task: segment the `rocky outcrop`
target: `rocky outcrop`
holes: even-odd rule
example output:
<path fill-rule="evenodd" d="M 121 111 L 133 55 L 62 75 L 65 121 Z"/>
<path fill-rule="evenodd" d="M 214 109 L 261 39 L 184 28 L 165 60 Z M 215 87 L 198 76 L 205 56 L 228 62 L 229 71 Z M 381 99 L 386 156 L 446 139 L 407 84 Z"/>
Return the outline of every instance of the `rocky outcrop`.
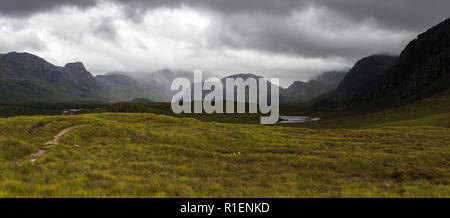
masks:
<path fill-rule="evenodd" d="M 401 54 L 399 59 L 396 65 L 384 73 L 383 77 L 377 83 L 376 87 L 372 90 L 368 91 L 365 95 L 369 100 L 374 101 L 381 99 L 391 102 L 399 101 L 402 102 L 409 102 L 430 96 L 445 90 L 449 88 L 450 84 L 443 82 L 448 80 L 450 72 L 450 18 L 420 35 L 414 40 L 408 44 Z"/>

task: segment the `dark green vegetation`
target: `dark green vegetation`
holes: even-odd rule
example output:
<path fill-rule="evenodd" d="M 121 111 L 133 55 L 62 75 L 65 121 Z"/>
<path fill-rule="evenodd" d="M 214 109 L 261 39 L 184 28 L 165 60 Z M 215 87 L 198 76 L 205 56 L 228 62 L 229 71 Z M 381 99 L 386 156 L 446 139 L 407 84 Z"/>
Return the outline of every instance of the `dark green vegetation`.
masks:
<path fill-rule="evenodd" d="M 69 109 L 83 109 L 74 113 L 75 114 L 100 113 L 108 112 L 121 113 L 148 113 L 178 117 L 188 117 L 197 119 L 202 121 L 209 122 L 237 123 L 246 124 L 256 124 L 260 123 L 261 114 L 206 114 L 174 114 L 169 103 L 160 103 L 156 102 L 146 103 L 120 102 L 113 104 L 85 103 L 84 104 L 78 103 L 33 103 L 11 104 L 0 104 L 0 117 L 11 117 L 21 115 L 62 115 L 64 110 Z M 280 109 L 283 115 L 300 115 L 305 114 L 317 117 L 323 117 L 325 118 L 332 117 L 343 114 L 342 112 L 332 112 L 325 110 L 316 110 L 306 107 L 302 107 L 296 104 L 292 105 L 286 104 L 288 105 L 281 105 Z M 137 99 L 138 102 L 142 102 L 143 100 Z M 248 103 L 246 106 L 248 110 Z"/>
<path fill-rule="evenodd" d="M 137 98 L 132 100 L 129 102 L 133 103 L 137 103 L 146 104 L 154 102 L 150 100 L 145 98 Z"/>
<path fill-rule="evenodd" d="M 78 113 L 84 113 L 101 112 L 105 111 L 104 107 L 105 108 L 110 105 L 95 103 L 38 103 L 4 104 L 0 104 L 0 117 L 9 117 L 21 115 L 61 115 L 65 109 L 84 109 Z"/>
<path fill-rule="evenodd" d="M 208 122 L 234 123 L 247 124 L 259 124 L 261 114 L 248 114 L 250 113 L 240 114 L 235 113 L 233 114 L 216 114 L 218 113 L 210 114 L 203 113 L 197 114 L 193 113 L 189 114 L 173 114 L 170 103 L 152 103 L 144 104 L 136 103 L 123 102 L 115 104 L 102 109 L 91 111 L 96 113 L 108 111 L 106 112 L 132 113 L 149 113 L 161 115 L 167 115 L 180 118 L 194 118 L 201 121 Z"/>

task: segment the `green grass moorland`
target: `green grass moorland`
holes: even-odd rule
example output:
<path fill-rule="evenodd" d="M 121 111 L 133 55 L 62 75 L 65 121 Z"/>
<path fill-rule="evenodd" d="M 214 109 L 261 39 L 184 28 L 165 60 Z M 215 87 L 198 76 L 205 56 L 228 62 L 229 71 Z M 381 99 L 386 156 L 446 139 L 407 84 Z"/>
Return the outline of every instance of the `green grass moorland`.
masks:
<path fill-rule="evenodd" d="M 315 123 L 290 126 L 266 126 L 250 124 L 235 124 L 200 121 L 192 118 L 184 118 L 146 113 L 101 113 L 70 116 L 19 116 L 0 119 L 0 197 L 450 197 L 450 97 L 446 95 L 428 99 L 395 109 L 366 115 L 357 115 L 325 120 Z M 62 129 L 77 125 L 88 125 L 73 130 L 62 137 L 60 141 L 34 162 L 30 162 L 30 155 L 38 151 Z"/>

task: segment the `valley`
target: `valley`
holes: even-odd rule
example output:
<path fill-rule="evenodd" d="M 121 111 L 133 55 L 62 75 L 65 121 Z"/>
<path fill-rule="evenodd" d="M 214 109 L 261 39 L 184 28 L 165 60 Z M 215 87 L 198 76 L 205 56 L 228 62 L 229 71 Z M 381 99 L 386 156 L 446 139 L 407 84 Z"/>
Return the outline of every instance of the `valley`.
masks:
<path fill-rule="evenodd" d="M 378 54 L 360 58 L 348 72 L 338 71 L 326 72 L 306 82 L 296 80 L 288 89 L 280 88 L 280 124 L 260 125 L 260 113 L 205 114 L 173 114 L 168 98 L 173 94 L 166 84 L 175 77 L 186 74 L 163 70 L 137 78 L 119 73 L 92 76 L 79 61 L 58 67 L 33 54 L 12 52 L 0 56 L 0 197 L 155 197 L 198 198 L 221 197 L 227 198 L 370 197 L 421 197 L 433 198 L 450 197 L 450 18 L 419 35 L 406 46 L 399 56 Z M 262 78 L 253 74 L 237 74 L 226 77 Z"/>

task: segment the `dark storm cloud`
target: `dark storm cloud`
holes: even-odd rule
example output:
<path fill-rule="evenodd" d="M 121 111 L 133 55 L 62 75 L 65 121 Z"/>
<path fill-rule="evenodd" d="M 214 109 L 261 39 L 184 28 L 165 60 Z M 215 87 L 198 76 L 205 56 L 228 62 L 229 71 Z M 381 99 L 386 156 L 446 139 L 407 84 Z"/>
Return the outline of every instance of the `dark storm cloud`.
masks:
<path fill-rule="evenodd" d="M 27 0 L 0 0 L 0 14 L 12 16 L 22 16 L 53 9 L 64 6 L 74 6 L 82 9 L 97 5 L 103 2 L 112 2 L 122 5 L 126 16 L 137 22 L 141 21 L 147 12 L 162 8 L 173 9 L 187 7 L 212 16 L 214 21 L 213 27 L 209 34 L 205 36 L 211 47 L 222 47 L 255 50 L 267 53 L 273 53 L 307 57 L 340 57 L 353 61 L 362 56 L 381 52 L 398 53 L 405 44 L 417 34 L 449 17 L 448 9 L 450 5 L 450 0 L 299 0 L 64 0 Z M 115 39 L 117 31 L 114 26 L 112 20 L 106 19 L 97 24 L 96 32 L 106 39 Z M 310 17 L 297 17 L 309 12 Z"/>
<path fill-rule="evenodd" d="M 184 6 L 214 10 L 214 11 L 225 14 L 232 13 L 250 13 L 255 12 L 271 14 L 281 14 L 288 13 L 292 10 L 307 6 L 307 0 L 183 0 L 120 0 L 111 0 L 113 1 L 122 3 L 126 5 L 131 9 L 142 10 L 143 7 L 148 9 L 161 8 L 175 8 Z"/>
<path fill-rule="evenodd" d="M 214 46 L 259 50 L 264 52 L 299 55 L 305 57 L 341 57 L 353 61 L 357 58 L 375 53 L 399 53 L 404 45 L 416 35 L 450 16 L 447 9 L 450 8 L 450 0 L 386 0 L 382 1 L 366 0 L 228 0 L 224 1 L 198 0 L 189 0 L 185 1 L 177 0 L 114 0 L 126 5 L 128 15 L 137 21 L 142 17 L 143 9 L 151 10 L 157 8 L 172 8 L 189 7 L 206 11 L 211 11 L 217 15 L 218 26 L 212 34 L 211 41 Z M 311 8 L 315 9 L 321 18 L 316 23 L 300 22 L 292 17 L 295 13 L 304 12 Z M 313 25 L 320 26 L 324 31 L 314 31 Z M 353 35 L 345 35 L 346 32 Z"/>
<path fill-rule="evenodd" d="M 355 20 L 374 19 L 382 26 L 412 30 L 421 30 L 444 19 L 449 17 L 448 8 L 450 8 L 450 1 L 446 0 L 385 0 L 381 1 L 369 0 L 102 0 L 108 2 L 114 2 L 123 4 L 130 14 L 134 13 L 141 14 L 148 10 L 159 8 L 177 8 L 183 6 L 198 8 L 208 9 L 224 15 L 239 13 L 255 13 L 285 15 L 289 15 L 292 11 L 295 11 L 310 7 L 321 7 Z M 75 6 L 81 8 L 86 8 L 98 4 L 101 0 L 0 0 L 0 13 L 8 15 L 28 15 L 37 12 L 53 9 L 62 6 Z"/>
<path fill-rule="evenodd" d="M 97 1 L 95 0 L 0 0 L 0 14 L 3 15 L 15 16 L 16 17 L 28 16 L 38 12 L 46 11 L 54 9 L 63 6 L 73 6 L 81 8 L 87 8 L 95 5 Z"/>
<path fill-rule="evenodd" d="M 413 30 L 418 31 L 422 31 L 430 27 L 430 25 L 434 25 L 445 19 L 450 17 L 449 9 L 450 7 L 450 1 L 446 0 L 385 0 L 381 1 L 371 0 L 314 0 L 314 2 L 330 9 L 350 18 L 350 19 L 357 20 L 371 18 L 375 19 L 381 26 L 387 27 Z"/>
<path fill-rule="evenodd" d="M 128 10 L 142 13 L 146 9 L 153 9 L 162 7 L 167 8 L 172 8 L 184 6 L 199 8 L 209 9 L 224 15 L 240 13 L 242 14 L 255 13 L 283 15 L 288 16 L 291 12 L 301 10 L 310 7 L 315 7 L 326 8 L 333 12 L 345 17 L 359 21 L 366 19 L 374 19 L 382 26 L 389 28 L 397 28 L 409 30 L 422 30 L 450 16 L 448 10 L 450 7 L 450 1 L 446 0 L 384 0 L 380 1 L 370 0 L 111 0 L 123 4 L 127 6 Z"/>
<path fill-rule="evenodd" d="M 376 42 L 371 41 L 370 37 L 364 38 L 361 32 L 354 32 L 350 37 L 341 35 L 340 29 L 334 29 L 318 32 L 316 28 L 306 25 L 312 23 L 296 23 L 297 19 L 289 19 L 281 17 L 255 15 L 251 17 L 236 15 L 232 15 L 220 20 L 220 28 L 216 28 L 210 36 L 213 45 L 220 46 L 231 47 L 241 49 L 245 49 L 249 48 L 269 52 L 303 56 L 306 57 L 340 57 L 347 58 L 360 57 L 372 53 L 376 53 L 381 51 L 385 52 L 387 48 L 396 51 L 401 48 L 397 45 L 380 45 L 376 48 Z M 325 29 L 330 28 L 329 24 L 321 23 L 314 23 L 314 25 L 320 26 Z M 333 25 L 340 26 L 345 25 L 336 21 Z M 383 43 L 384 39 L 375 39 Z"/>

